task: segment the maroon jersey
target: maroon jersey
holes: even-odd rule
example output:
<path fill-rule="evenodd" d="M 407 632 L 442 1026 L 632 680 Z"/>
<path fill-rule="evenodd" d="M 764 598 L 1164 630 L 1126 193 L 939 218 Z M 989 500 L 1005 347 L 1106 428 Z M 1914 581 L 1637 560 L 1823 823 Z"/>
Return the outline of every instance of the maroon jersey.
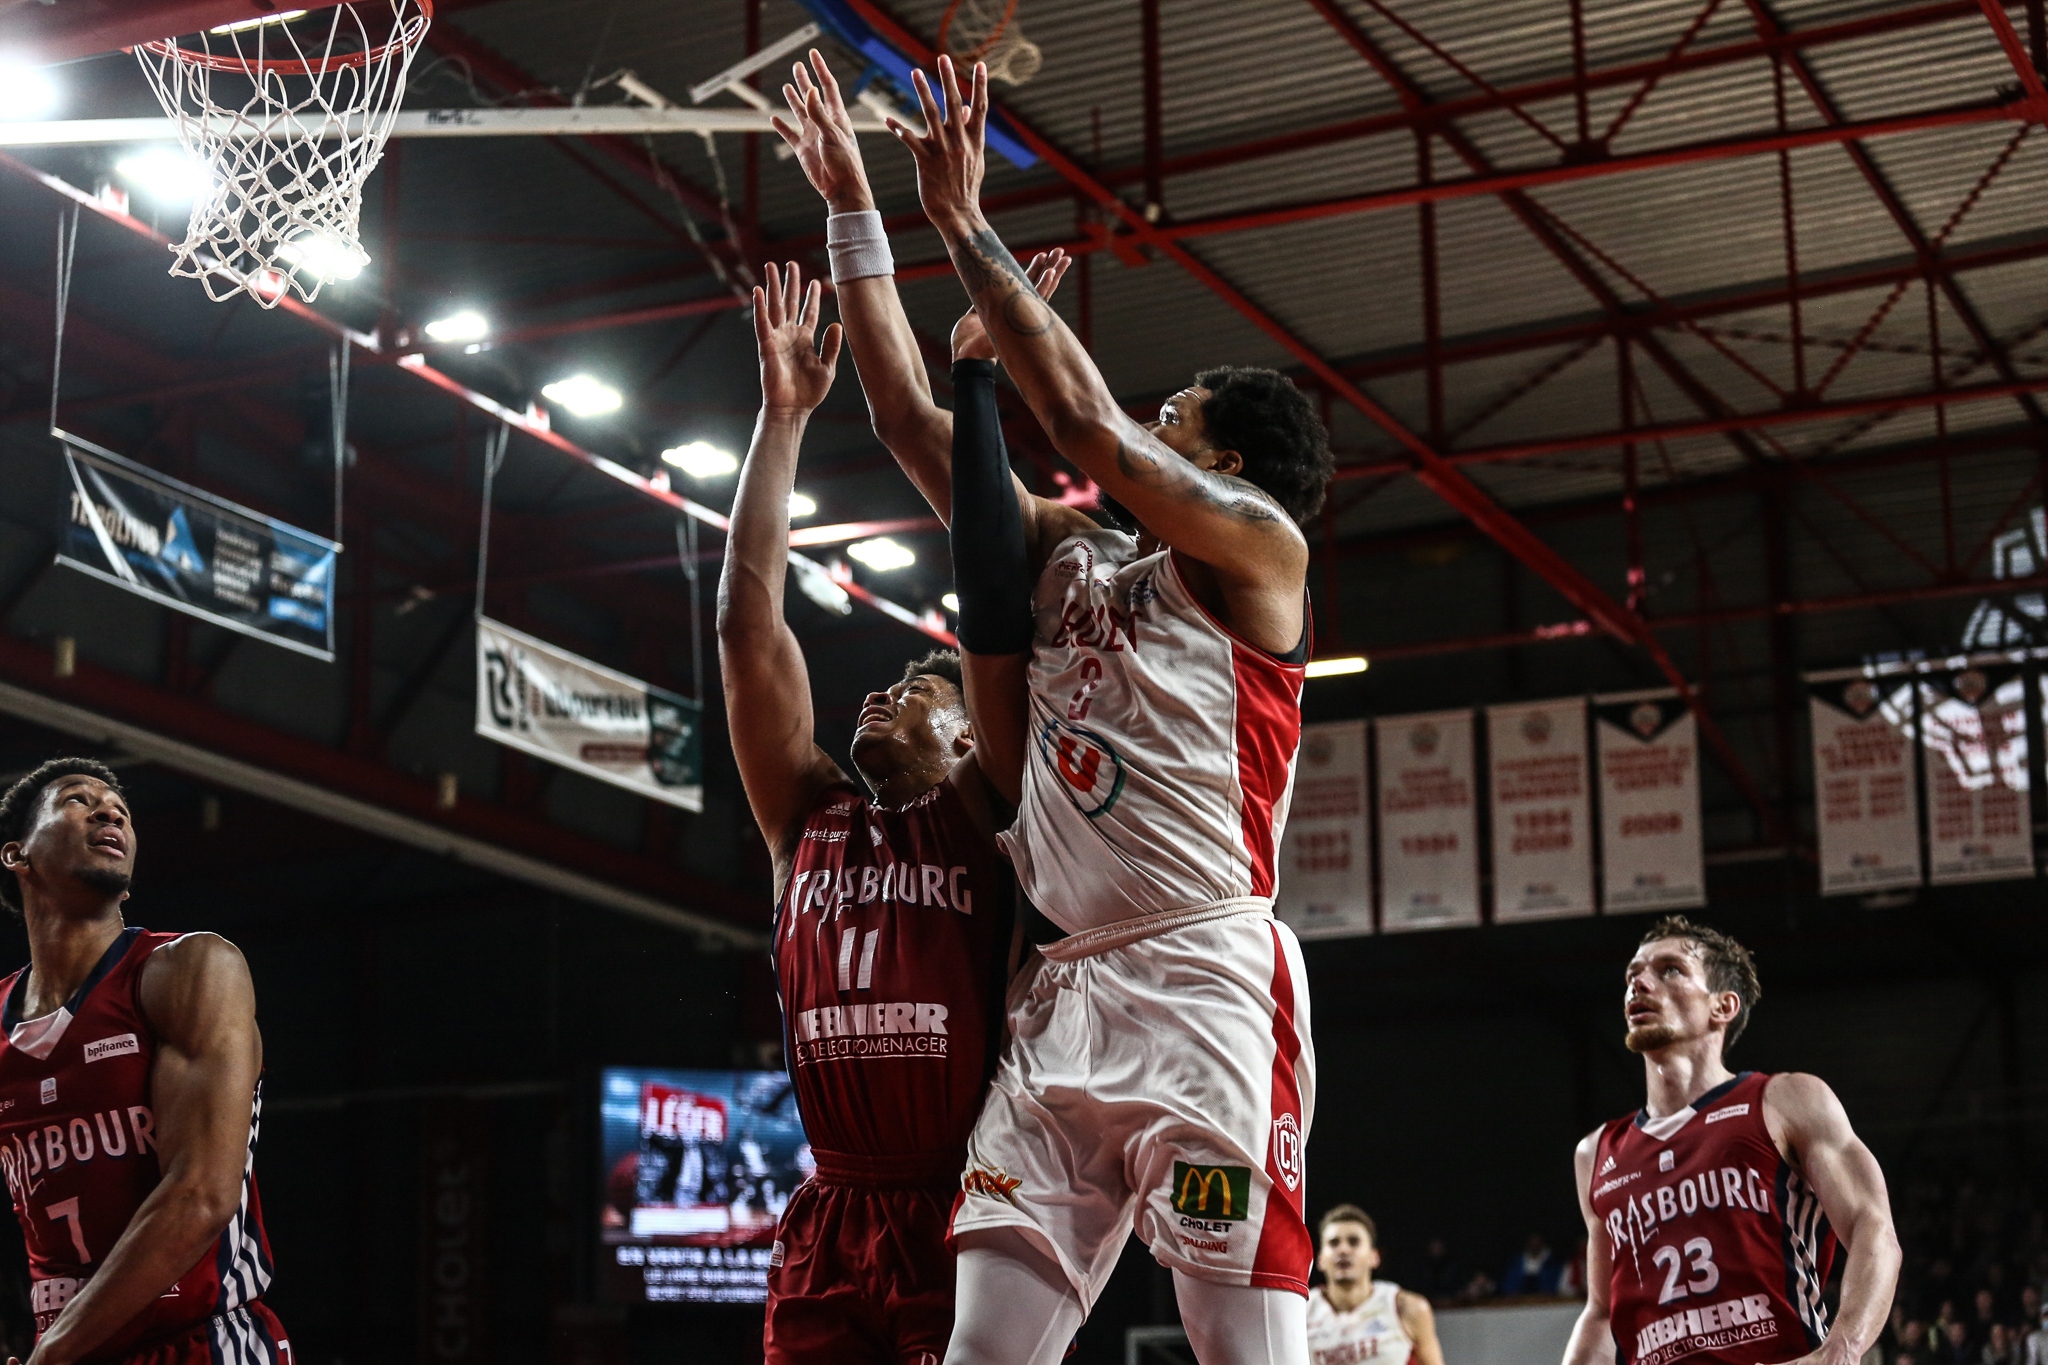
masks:
<path fill-rule="evenodd" d="M 995 1059 L 1014 911 L 1014 894 L 1006 863 L 973 821 L 949 778 L 898 811 L 870 802 L 844 784 L 821 793 L 806 819 L 777 917 L 774 956 L 784 1017 L 786 1051 L 807 1136 L 815 1150 L 858 1157 L 887 1158 L 960 1151 L 976 1118 Z"/>
<path fill-rule="evenodd" d="M 155 950 L 181 936 L 124 929 L 69 1001 L 55 1012 L 27 1022 L 21 1016 L 29 969 L 0 981 L 0 1165 L 26 1240 L 32 1281 L 31 1300 L 39 1335 L 104 1261 L 161 1178 L 150 1083 L 156 1041 L 139 1005 L 141 970 Z M 94 1351 L 90 1360 L 112 1359 L 195 1328 L 249 1304 L 270 1285 L 271 1261 L 252 1170 L 261 1106 L 260 1082 L 252 1109 L 240 1207 L 220 1239 L 162 1297 Z"/>
<path fill-rule="evenodd" d="M 1779 1152 L 1766 1126 L 1763 1099 L 1769 1074 L 1745 1071 L 1664 1120 L 1643 1113 L 1611 1122 L 1600 1132 L 1590 1193 L 1592 1210 L 1607 1232 L 1612 1254 L 1610 1319 L 1620 1365 L 1670 1365 L 1674 1362 L 1750 1365 L 1794 1359 L 1818 1347 L 1829 1329 L 1823 1293 L 1834 1257 L 1836 1241 L 1813 1191 Z"/>

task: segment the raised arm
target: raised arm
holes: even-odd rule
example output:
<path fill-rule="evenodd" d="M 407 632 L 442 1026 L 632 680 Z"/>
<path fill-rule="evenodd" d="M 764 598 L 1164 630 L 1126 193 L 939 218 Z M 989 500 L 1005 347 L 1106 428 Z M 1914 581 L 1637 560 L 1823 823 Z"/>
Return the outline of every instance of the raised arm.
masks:
<path fill-rule="evenodd" d="M 263 1061 L 253 988 L 246 962 L 235 946 L 213 934 L 192 934 L 157 949 L 140 974 L 140 1005 L 158 1040 L 150 1081 L 160 1179 L 106 1258 L 39 1341 L 31 1362 L 71 1362 L 90 1352 L 154 1302 L 211 1250 L 239 1208 L 249 1147 L 253 1100 Z"/>
<path fill-rule="evenodd" d="M 790 498 L 800 443 L 809 416 L 831 388 L 842 338 L 838 324 L 826 328 L 821 347 L 815 342 L 821 290 L 814 280 L 805 291 L 794 263 L 784 273 L 771 263 L 753 299 L 763 401 L 735 496 L 718 594 L 717 623 L 722 680 L 732 745 L 748 800 L 772 856 L 778 896 L 801 820 L 821 789 L 845 779 L 843 772 L 814 742 L 814 714 L 804 657 L 783 616 Z"/>
<path fill-rule="evenodd" d="M 1586 1302 L 1567 1344 L 1562 1365 L 1613 1365 L 1616 1355 L 1610 1320 L 1610 1301 L 1613 1251 L 1607 1231 L 1599 1223 L 1589 1199 L 1600 1130 L 1596 1130 L 1580 1141 L 1573 1156 L 1579 1205 L 1587 1227 Z"/>
<path fill-rule="evenodd" d="M 988 101 L 986 67 L 976 64 L 970 96 L 963 96 L 950 58 L 940 57 L 940 77 L 948 98 L 943 113 L 921 71 L 914 78 L 928 130 L 924 135 L 892 121 L 891 128 L 917 158 L 920 199 L 941 235 L 1004 366 L 1060 451 L 1171 547 L 1214 568 L 1225 582 L 1300 595 L 1308 550 L 1299 528 L 1266 493 L 1233 473 L 1243 464 L 1236 452 L 1209 450 L 1189 458 L 1175 451 L 1123 412 L 1090 357 L 1055 312 L 1037 297 L 1029 279 L 978 208 Z"/>
<path fill-rule="evenodd" d="M 1858 1139 L 1838 1098 L 1823 1081 L 1809 1074 L 1787 1073 L 1772 1078 L 1764 1096 L 1766 1122 L 1817 1195 L 1822 1210 L 1847 1252 L 1836 1321 L 1819 1349 L 1799 1358 L 1798 1365 L 1854 1365 L 1878 1338 L 1890 1311 L 1902 1260 L 1882 1170 L 1866 1146 Z"/>

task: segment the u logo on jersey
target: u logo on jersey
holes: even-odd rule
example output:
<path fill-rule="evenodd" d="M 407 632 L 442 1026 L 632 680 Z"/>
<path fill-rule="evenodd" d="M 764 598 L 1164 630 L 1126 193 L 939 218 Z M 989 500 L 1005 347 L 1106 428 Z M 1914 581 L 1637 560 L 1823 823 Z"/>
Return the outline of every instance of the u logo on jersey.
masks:
<path fill-rule="evenodd" d="M 1058 719 L 1045 724 L 1038 739 L 1041 756 L 1057 777 L 1062 788 L 1080 811 L 1092 819 L 1109 811 L 1120 795 L 1126 776 L 1123 764 L 1111 745 L 1096 732 Z"/>

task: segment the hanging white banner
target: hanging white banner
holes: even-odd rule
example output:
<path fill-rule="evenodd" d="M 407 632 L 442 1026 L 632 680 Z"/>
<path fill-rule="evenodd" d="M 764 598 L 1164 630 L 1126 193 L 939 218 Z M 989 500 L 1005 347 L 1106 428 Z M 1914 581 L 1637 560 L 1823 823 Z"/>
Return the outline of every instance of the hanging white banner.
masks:
<path fill-rule="evenodd" d="M 475 728 L 478 734 L 644 796 L 693 811 L 702 811 L 701 704 L 600 666 L 490 620 L 479 618 L 477 625 L 477 702 Z"/>
<path fill-rule="evenodd" d="M 1494 918 L 1497 923 L 1593 914 L 1594 908 L 1591 817 L 1584 698 L 1578 697 L 1550 702 L 1489 707 L 1487 712 L 1493 859 Z"/>
<path fill-rule="evenodd" d="M 1696 719 L 1674 693 L 1660 692 L 1596 697 L 1594 708 L 1600 776 L 1604 910 L 1610 913 L 1698 907 L 1706 903 L 1700 809 Z"/>
<path fill-rule="evenodd" d="M 1366 721 L 1356 721 L 1303 725 L 1291 806 L 1281 845 L 1275 913 L 1303 938 L 1340 937 L 1373 933 L 1371 864 L 1366 786 L 1367 778 Z"/>
<path fill-rule="evenodd" d="M 1379 858 L 1383 892 L 1382 931 L 1480 924 L 1472 711 L 1457 710 L 1376 719 Z"/>
<path fill-rule="evenodd" d="M 1856 674 L 1810 676 L 1808 683 L 1814 766 L 1820 888 L 1823 895 L 1859 893 L 1890 887 L 1920 884 L 1922 872 L 1918 793 L 1914 768 L 1914 683 L 1905 677 L 1872 677 Z"/>
<path fill-rule="evenodd" d="M 2017 665 L 1987 665 L 1923 677 L 1920 685 L 1922 748 L 1928 807 L 1928 869 L 1930 883 L 1939 884 L 2032 877 L 2035 870 L 2030 808 L 2025 675 Z"/>

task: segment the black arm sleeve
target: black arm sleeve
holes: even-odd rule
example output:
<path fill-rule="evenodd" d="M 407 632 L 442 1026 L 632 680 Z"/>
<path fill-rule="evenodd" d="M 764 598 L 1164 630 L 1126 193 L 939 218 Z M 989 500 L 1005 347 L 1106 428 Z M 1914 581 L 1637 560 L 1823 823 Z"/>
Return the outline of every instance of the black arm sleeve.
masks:
<path fill-rule="evenodd" d="M 952 510 L 951 543 L 956 591 L 959 598 L 958 638 L 964 651 L 985 656 L 1025 653 L 1032 645 L 1031 584 L 1020 508 L 1002 436 L 996 397 L 995 364 L 987 360 L 956 361 L 952 370 L 955 402 L 952 442 Z"/>

